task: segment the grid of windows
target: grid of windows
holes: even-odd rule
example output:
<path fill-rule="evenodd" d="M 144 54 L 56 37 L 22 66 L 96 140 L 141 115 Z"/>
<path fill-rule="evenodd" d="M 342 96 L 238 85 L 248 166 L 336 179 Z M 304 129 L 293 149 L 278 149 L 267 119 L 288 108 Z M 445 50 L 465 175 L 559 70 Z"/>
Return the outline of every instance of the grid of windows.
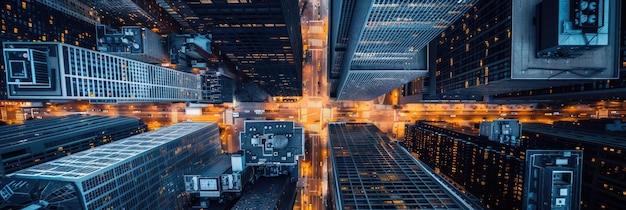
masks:
<path fill-rule="evenodd" d="M 47 89 L 12 85 L 9 97 L 17 99 L 79 99 L 102 100 L 131 101 L 197 101 L 201 99 L 201 76 L 140 62 L 108 54 L 64 44 L 47 42 L 37 43 L 9 42 L 3 46 L 14 49 L 49 49 L 49 53 L 47 58 L 52 75 L 60 75 L 60 85 L 54 80 L 52 87 Z M 55 93 L 60 88 L 61 95 L 52 95 L 49 93 Z"/>
<path fill-rule="evenodd" d="M 95 25 L 99 24 L 99 17 L 98 12 L 94 10 L 94 9 L 78 0 L 65 0 L 61 1 L 57 0 L 41 0 L 37 1 L 45 5 L 55 9 L 59 11 L 72 16 L 81 20 L 89 23 Z"/>
<path fill-rule="evenodd" d="M 64 51 L 66 51 L 67 58 L 65 79 L 68 97 L 74 97 L 104 99 L 116 98 L 131 99 L 137 98 L 159 100 L 191 100 L 198 99 L 200 78 L 196 75 L 180 72 L 174 70 L 156 66 L 106 54 L 71 46 L 65 46 Z"/>
<path fill-rule="evenodd" d="M 466 203 L 460 201 L 452 193 L 442 186 L 407 152 L 398 145 L 390 143 L 389 139 L 374 126 L 370 124 L 358 124 L 332 123 L 329 126 L 330 151 L 332 163 L 332 173 L 329 179 L 333 180 L 332 184 L 334 188 L 331 192 L 334 196 L 335 204 L 344 209 L 385 209 L 389 208 L 408 209 L 437 208 L 456 209 L 463 209 L 468 207 Z"/>
<path fill-rule="evenodd" d="M 178 189 L 184 189 L 184 181 L 181 177 L 185 174 L 193 173 L 191 165 L 203 161 L 209 160 L 219 155 L 221 146 L 217 124 L 213 123 L 180 123 L 175 125 L 132 137 L 53 161 L 16 172 L 10 177 L 29 179 L 39 179 L 72 181 L 81 187 L 80 193 L 84 201 L 84 208 L 92 209 L 105 207 L 133 209 L 142 208 L 149 208 L 184 209 L 189 200 L 189 195 Z"/>
<path fill-rule="evenodd" d="M 353 65 L 399 64 L 401 65 L 411 61 L 418 50 L 420 50 L 425 46 L 451 23 L 473 6 L 476 0 L 457 1 L 457 0 L 438 1 L 437 3 L 429 1 L 417 0 L 408 1 L 402 0 L 376 0 L 372 6 L 357 47 L 352 62 Z"/>
<path fill-rule="evenodd" d="M 199 19 L 190 24 L 201 33 L 210 31 L 213 37 L 213 43 L 223 56 L 238 66 L 240 71 L 253 82 L 273 96 L 302 96 L 302 42 L 300 22 L 300 10 L 298 1 L 288 0 L 260 1 L 252 1 L 242 4 L 232 4 L 225 1 L 217 1 L 209 2 L 197 0 L 170 2 L 178 8 L 188 8 Z"/>
<path fill-rule="evenodd" d="M 111 118 L 100 116 L 69 115 L 62 117 L 45 119 L 34 121 L 26 121 L 25 124 L 5 126 L 0 130 L 0 150 L 2 166 L 0 166 L 0 175 L 8 174 L 39 164 L 108 143 L 147 131 L 147 126 L 137 119 L 122 117 Z"/>
<path fill-rule="evenodd" d="M 389 92 L 392 88 L 400 86 L 407 83 L 417 77 L 426 73 L 426 70 L 386 70 L 384 71 L 350 71 L 346 79 L 340 84 L 338 100 L 368 100 Z"/>
<path fill-rule="evenodd" d="M 162 1 L 130 0 L 109 0 L 105 1 L 95 0 L 80 0 L 85 3 L 97 8 L 103 13 L 108 14 L 108 15 L 103 16 L 102 23 L 116 28 L 127 25 L 137 25 L 149 28 L 164 33 L 171 33 L 176 34 L 181 32 L 181 24 L 172 16 L 178 13 L 176 11 L 170 8 L 172 15 L 160 4 L 167 5 L 168 3 Z"/>
<path fill-rule="evenodd" d="M 626 148 L 626 138 L 590 130 L 584 126 L 567 126 L 563 124 L 553 125 L 528 123 L 524 124 L 520 147 L 514 147 L 494 142 L 478 136 L 468 128 L 457 127 L 446 123 L 422 122 L 414 125 L 406 125 L 405 134 L 405 142 L 408 150 L 417 153 L 423 162 L 446 176 L 468 192 L 478 197 L 482 204 L 493 209 L 522 209 L 524 172 L 526 153 L 526 149 L 584 150 L 582 170 L 581 209 L 619 209 L 626 201 Z"/>
<path fill-rule="evenodd" d="M 56 1 L 47 0 L 42 2 L 38 1 L 14 0 L 5 0 L 0 6 L 0 41 L 52 41 L 66 43 L 88 48 L 94 48 L 96 41 L 94 24 L 88 22 L 84 22 L 84 18 L 78 17 L 74 14 L 64 13 L 62 9 L 52 9 L 46 5 L 47 2 L 60 3 Z M 0 76 L 0 99 L 7 99 L 6 80 L 5 76 Z M 4 62 L 0 62 L 0 75 L 5 75 L 5 69 Z M 83 5 L 76 4 L 77 8 Z M 1 61 L 5 57 L 0 57 Z"/>
<path fill-rule="evenodd" d="M 476 132 L 469 132 L 470 128 L 466 129 L 468 133 L 454 132 L 445 132 L 451 128 L 444 123 L 439 124 L 431 122 L 405 126 L 407 149 L 418 154 L 420 160 L 436 171 L 446 176 L 458 184 L 460 188 L 476 196 L 487 209 L 522 209 L 524 173 L 524 150 L 495 142 L 487 140 L 483 137 L 478 136 Z"/>
<path fill-rule="evenodd" d="M 511 33 L 512 23 L 510 18 L 512 14 L 511 1 L 480 1 L 470 10 L 463 14 L 461 18 L 444 31 L 435 39 L 437 55 L 435 62 L 436 68 L 437 93 L 444 93 L 448 91 L 484 85 L 494 81 L 510 78 Z"/>

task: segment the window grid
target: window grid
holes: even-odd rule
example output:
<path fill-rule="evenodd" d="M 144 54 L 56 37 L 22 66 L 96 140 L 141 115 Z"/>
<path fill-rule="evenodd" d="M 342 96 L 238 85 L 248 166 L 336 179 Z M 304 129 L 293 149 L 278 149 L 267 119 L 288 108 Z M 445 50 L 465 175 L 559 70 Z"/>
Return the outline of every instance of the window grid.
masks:
<path fill-rule="evenodd" d="M 352 65 L 356 65 L 397 64 L 404 65 L 411 61 L 417 52 L 455 20 L 462 14 L 473 6 L 476 0 L 466 0 L 461 3 L 457 0 L 438 1 L 437 3 L 431 1 L 417 0 L 406 1 L 404 0 L 376 0 L 368 16 L 367 22 L 363 31 L 354 56 L 352 61 Z"/>
<path fill-rule="evenodd" d="M 170 69 L 155 66 L 122 58 L 91 51 L 67 45 L 62 46 L 68 48 L 68 61 L 66 68 L 70 69 L 65 79 L 68 91 L 67 95 L 71 98 L 106 99 L 116 99 L 132 101 L 137 100 L 166 101 L 178 100 L 189 101 L 198 100 L 201 92 L 199 85 L 201 82 L 200 76 L 181 72 Z M 154 78 L 149 76 L 154 74 Z"/>

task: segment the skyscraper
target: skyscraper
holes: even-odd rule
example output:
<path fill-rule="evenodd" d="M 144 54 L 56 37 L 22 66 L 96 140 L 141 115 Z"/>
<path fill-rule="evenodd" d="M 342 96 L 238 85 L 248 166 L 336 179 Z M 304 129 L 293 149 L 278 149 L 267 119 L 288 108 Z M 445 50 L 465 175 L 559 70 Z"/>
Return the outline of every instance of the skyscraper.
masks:
<path fill-rule="evenodd" d="M 96 25 L 97 47 L 98 51 L 142 62 L 153 64 L 159 64 L 164 63 L 169 60 L 169 54 L 163 43 L 163 38 L 158 34 L 146 28 L 135 26 L 123 26 L 119 31 L 111 29 L 104 25 Z"/>
<path fill-rule="evenodd" d="M 189 194 L 184 192 L 185 186 L 182 176 L 193 172 L 194 168 L 202 166 L 202 161 L 208 160 L 220 154 L 219 130 L 216 123 L 180 123 L 171 126 L 134 136 L 89 150 L 25 169 L 9 175 L 9 179 L 0 180 L 1 189 L 6 193 L 0 201 L 0 208 L 29 208 L 99 209 L 113 208 L 118 209 L 185 209 L 189 201 Z"/>
<path fill-rule="evenodd" d="M 328 127 L 329 133 L 330 162 L 329 169 L 329 187 L 332 209 L 386 209 L 390 208 L 403 209 L 436 209 L 440 208 L 453 209 L 471 209 L 473 205 L 469 200 L 424 166 L 422 162 L 416 159 L 406 150 L 399 145 L 390 141 L 377 127 L 371 124 L 355 123 L 330 123 Z"/>
<path fill-rule="evenodd" d="M 599 80 L 585 81 L 584 83 L 533 89 L 516 91 L 494 95 L 494 99 L 512 99 L 516 100 L 533 99 L 537 99 L 541 100 L 548 99 L 552 99 L 556 97 L 568 100 L 620 100 L 626 91 L 626 14 L 622 11 L 626 11 L 626 4 L 621 1 L 616 1 L 614 2 L 621 5 L 621 9 L 617 15 L 620 17 L 619 46 L 620 55 L 616 61 L 620 69 L 619 78 L 614 80 Z"/>
<path fill-rule="evenodd" d="M 5 58 L 8 95 L 11 99 L 49 100 L 54 99 L 81 99 L 93 102 L 105 102 L 109 103 L 128 102 L 184 101 L 190 102 L 199 100 L 201 96 L 201 86 L 200 76 L 140 62 L 65 44 L 46 42 L 41 43 L 7 42 L 3 45 Z"/>
<path fill-rule="evenodd" d="M 185 13 L 186 17 L 197 31 L 202 34 L 208 33 L 212 34 L 214 46 L 217 49 L 231 61 L 236 64 L 239 71 L 270 94 L 274 96 L 302 96 L 302 44 L 299 2 L 291 0 L 258 1 L 246 0 L 239 1 L 225 0 L 214 0 L 210 1 L 196 0 L 186 0 L 188 1 L 169 2 L 176 8 L 182 10 L 186 9 L 191 11 Z"/>
<path fill-rule="evenodd" d="M 89 5 L 97 10 L 102 17 L 101 19 L 102 23 L 115 27 L 120 27 L 129 25 L 145 27 L 160 33 L 179 33 L 189 26 L 184 20 L 174 17 L 179 17 L 175 11 L 167 9 L 169 4 L 162 0 L 157 1 L 115 0 L 102 1 L 100 0 L 83 0 L 84 3 Z"/>
<path fill-rule="evenodd" d="M 582 150 L 582 181 L 579 186 L 571 189 L 579 189 L 564 193 L 568 196 L 577 196 L 570 193 L 580 192 L 580 209 L 620 209 L 622 204 L 626 202 L 626 197 L 623 193 L 626 181 L 623 171 L 626 166 L 624 161 L 625 139 L 618 133 L 607 133 L 591 130 L 583 126 L 570 126 L 529 123 L 523 124 L 522 136 L 517 146 L 490 140 L 481 136 L 470 128 L 454 126 L 451 124 L 439 122 L 419 122 L 413 125 L 406 125 L 405 134 L 405 143 L 408 150 L 419 154 L 419 159 L 475 196 L 488 208 L 501 209 L 521 209 L 528 195 L 533 189 L 529 188 L 531 179 L 542 179 L 541 176 L 530 175 L 528 169 L 529 154 L 535 154 L 531 150 L 570 150 L 572 157 L 578 152 Z M 540 189 L 543 185 L 534 185 L 535 191 L 560 196 L 562 192 Z M 536 169 L 548 166 L 558 166 L 557 162 L 552 162 L 545 166 L 532 166 Z M 542 196 L 536 193 L 532 198 L 536 199 Z M 554 171 L 547 168 L 547 172 Z M 557 203 L 555 198 L 552 202 Z"/>
<path fill-rule="evenodd" d="M 302 127 L 296 127 L 295 123 L 291 121 L 282 121 L 248 120 L 244 122 L 243 131 L 239 133 L 240 149 L 246 151 L 245 162 L 249 167 L 258 167 L 260 172 L 262 170 L 265 176 L 269 176 L 288 175 L 297 177 L 297 171 L 299 158 L 304 154 L 304 131 Z"/>
<path fill-rule="evenodd" d="M 89 6 L 77 0 L 57 1 L 46 0 L 42 1 L 33 1 L 11 0 L 3 3 L 0 7 L 0 41 L 50 41 L 66 43 L 90 49 L 94 49 L 96 41 L 95 30 L 95 26 L 99 20 L 97 11 L 92 10 Z M 5 71 L 4 62 L 0 61 L 0 94 L 0 100 L 7 99 Z M 0 60 L 5 59 L 0 56 Z"/>
<path fill-rule="evenodd" d="M 404 1 L 398 0 L 344 0 L 342 1 L 333 1 L 331 6 L 330 41 L 330 54 L 331 62 L 329 78 L 333 80 L 331 84 L 331 97 L 335 97 L 339 100 L 370 100 L 404 84 L 427 72 L 428 64 L 426 60 L 428 50 L 426 46 L 431 40 L 474 5 L 475 0 L 452 0 L 435 2 L 419 0 Z"/>
<path fill-rule="evenodd" d="M 429 96 L 448 99 L 480 99 L 484 96 L 573 84 L 579 84 L 581 80 L 597 79 L 602 80 L 617 78 L 619 70 L 617 65 L 618 53 L 618 1 L 596 1 L 522 0 L 509 0 L 505 1 L 481 1 L 437 37 L 433 42 L 436 53 L 430 75 Z M 576 17 L 585 16 L 593 16 L 593 23 L 584 22 Z M 594 2 L 590 8 L 586 6 L 588 2 Z"/>
<path fill-rule="evenodd" d="M 115 141 L 147 131 L 147 125 L 136 118 L 118 117 L 112 118 L 100 116 L 77 115 L 60 117 L 38 120 L 26 121 L 22 124 L 9 125 L 0 127 L 0 161 L 2 164 L 0 167 L 0 176 L 12 173 L 16 171 L 40 164 Z"/>

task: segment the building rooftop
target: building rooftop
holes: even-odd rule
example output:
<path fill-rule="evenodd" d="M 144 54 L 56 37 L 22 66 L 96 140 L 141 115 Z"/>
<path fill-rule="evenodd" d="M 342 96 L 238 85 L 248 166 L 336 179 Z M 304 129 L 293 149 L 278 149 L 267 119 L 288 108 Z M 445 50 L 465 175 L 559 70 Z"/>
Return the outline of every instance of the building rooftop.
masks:
<path fill-rule="evenodd" d="M 25 121 L 24 124 L 9 125 L 0 127 L 0 148 L 5 148 L 16 145 L 23 144 L 33 143 L 41 140 L 57 138 L 70 138 L 79 134 L 87 132 L 91 132 L 98 128 L 114 127 L 117 125 L 124 125 L 133 122 L 138 122 L 139 120 L 135 118 L 125 117 L 118 117 L 112 118 L 103 116 L 91 115 L 83 115 L 77 114 L 54 118 L 48 118 L 40 120 Z"/>
<path fill-rule="evenodd" d="M 304 147 L 304 132 L 302 127 L 296 127 L 293 121 L 277 121 L 255 120 L 249 120 L 244 122 L 244 131 L 239 134 L 240 142 L 240 149 L 246 150 L 246 163 L 251 164 L 278 163 L 283 164 L 297 164 L 297 160 L 299 156 L 303 155 Z"/>
<path fill-rule="evenodd" d="M 11 177 L 25 178 L 32 177 L 36 177 L 40 179 L 50 179 L 70 181 L 79 181 L 94 176 L 119 165 L 125 160 L 131 157 L 136 156 L 178 139 L 183 136 L 190 134 L 198 130 L 211 125 L 215 123 L 180 123 L 171 126 L 134 136 L 108 144 L 74 154 L 70 156 L 51 161 L 22 170 L 9 175 Z"/>
<path fill-rule="evenodd" d="M 341 123 L 330 123 L 329 128 L 329 135 L 331 150 L 332 171 L 336 188 L 333 193 L 337 208 L 364 208 L 368 209 L 393 208 L 422 209 L 466 209 L 471 208 L 461 195 L 448 186 L 408 152 L 399 145 L 391 142 L 378 128 L 371 124 Z"/>

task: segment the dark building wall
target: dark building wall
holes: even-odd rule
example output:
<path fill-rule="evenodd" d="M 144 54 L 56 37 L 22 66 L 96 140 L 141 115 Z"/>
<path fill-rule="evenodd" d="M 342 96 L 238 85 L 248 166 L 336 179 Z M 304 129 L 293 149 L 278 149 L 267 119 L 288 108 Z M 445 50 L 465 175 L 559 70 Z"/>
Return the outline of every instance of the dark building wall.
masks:
<path fill-rule="evenodd" d="M 36 1 L 16 0 L 7 0 L 0 4 L 0 41 L 49 41 L 66 43 L 90 49 L 95 49 L 96 40 L 95 33 L 95 26 L 92 24 L 49 7 Z M 0 55 L 0 100 L 7 99 L 6 88 L 6 82 L 4 61 L 4 57 Z"/>
<path fill-rule="evenodd" d="M 52 118 L 43 120 L 27 121 L 23 125 L 19 124 L 6 126 L 0 129 L 0 137 L 2 138 L 0 142 L 0 160 L 3 164 L 0 167 L 0 176 L 12 173 L 16 171 L 63 157 L 75 153 L 122 139 L 134 135 L 142 133 L 147 131 L 147 125 L 142 122 L 138 119 L 134 119 L 122 117 L 112 118 L 97 116 L 82 116 L 74 115 L 64 117 Z M 29 141 L 23 142 L 18 142 L 25 138 Z M 20 136 L 13 135 L 18 132 Z"/>
<path fill-rule="evenodd" d="M 583 150 L 583 171 L 582 182 L 581 205 L 582 209 L 623 209 L 623 206 L 626 202 L 626 148 L 622 147 L 618 147 L 596 143 L 583 142 L 579 140 L 561 137 L 557 135 L 546 134 L 541 132 L 527 130 L 522 133 L 529 138 L 526 144 L 526 148 L 531 149 L 537 148 L 562 149 L 570 149 Z"/>
<path fill-rule="evenodd" d="M 436 83 L 436 90 L 436 94 L 445 94 L 453 90 L 488 84 L 489 82 L 506 79 L 510 79 L 511 33 L 511 22 L 510 17 L 512 13 L 510 0 L 504 1 L 480 1 L 439 36 L 433 40 L 436 52 L 435 63 L 430 65 L 436 65 L 435 73 Z"/>
<path fill-rule="evenodd" d="M 525 162 L 525 151 L 529 149 L 584 150 L 583 159 L 581 205 L 581 209 L 622 209 L 626 199 L 626 148 L 568 138 L 528 129 L 523 131 L 522 141 L 519 147 L 511 147 L 490 141 L 485 138 L 420 122 L 414 125 L 406 125 L 405 134 L 405 143 L 408 150 L 419 154 L 419 159 L 437 171 L 449 177 L 481 200 L 484 205 L 494 209 L 521 209 L 522 190 Z"/>
<path fill-rule="evenodd" d="M 139 26 L 146 27 L 153 30 L 158 33 L 165 34 L 176 34 L 182 31 L 181 25 L 164 9 L 159 4 L 156 0 L 108 0 L 104 1 L 100 0 L 80 0 L 98 9 L 101 16 L 101 22 L 114 28 L 119 28 L 123 26 Z M 135 5 L 128 7 L 128 5 Z"/>
<path fill-rule="evenodd" d="M 516 148 L 490 141 L 483 137 L 461 133 L 447 131 L 446 129 L 431 125 L 421 123 L 416 125 L 406 125 L 405 132 L 405 143 L 408 150 L 419 154 L 419 159 L 439 173 L 448 177 L 479 199 L 482 205 L 489 209 L 522 209 L 522 198 L 524 175 L 524 152 Z"/>
<path fill-rule="evenodd" d="M 619 35 L 619 56 L 616 60 L 620 69 L 620 75 L 619 79 L 609 80 L 597 80 L 578 84 L 559 86 L 537 89 L 527 90 L 501 94 L 496 94 L 493 99 L 550 99 L 557 97 L 568 100 L 598 100 L 623 99 L 624 94 L 626 91 L 626 16 L 623 11 L 626 11 L 626 4 L 621 1 L 617 1 L 621 8 L 618 21 L 620 21 L 619 25 L 620 27 L 618 31 Z"/>
<path fill-rule="evenodd" d="M 302 96 L 302 41 L 298 1 L 287 0 L 275 1 L 253 1 L 249 3 L 231 4 L 223 0 L 216 0 L 209 4 L 203 4 L 197 0 L 189 0 L 188 3 L 199 20 L 192 22 L 192 26 L 198 29 L 199 33 L 211 33 L 213 37 L 213 44 L 221 54 L 237 65 L 242 74 L 274 96 Z"/>

